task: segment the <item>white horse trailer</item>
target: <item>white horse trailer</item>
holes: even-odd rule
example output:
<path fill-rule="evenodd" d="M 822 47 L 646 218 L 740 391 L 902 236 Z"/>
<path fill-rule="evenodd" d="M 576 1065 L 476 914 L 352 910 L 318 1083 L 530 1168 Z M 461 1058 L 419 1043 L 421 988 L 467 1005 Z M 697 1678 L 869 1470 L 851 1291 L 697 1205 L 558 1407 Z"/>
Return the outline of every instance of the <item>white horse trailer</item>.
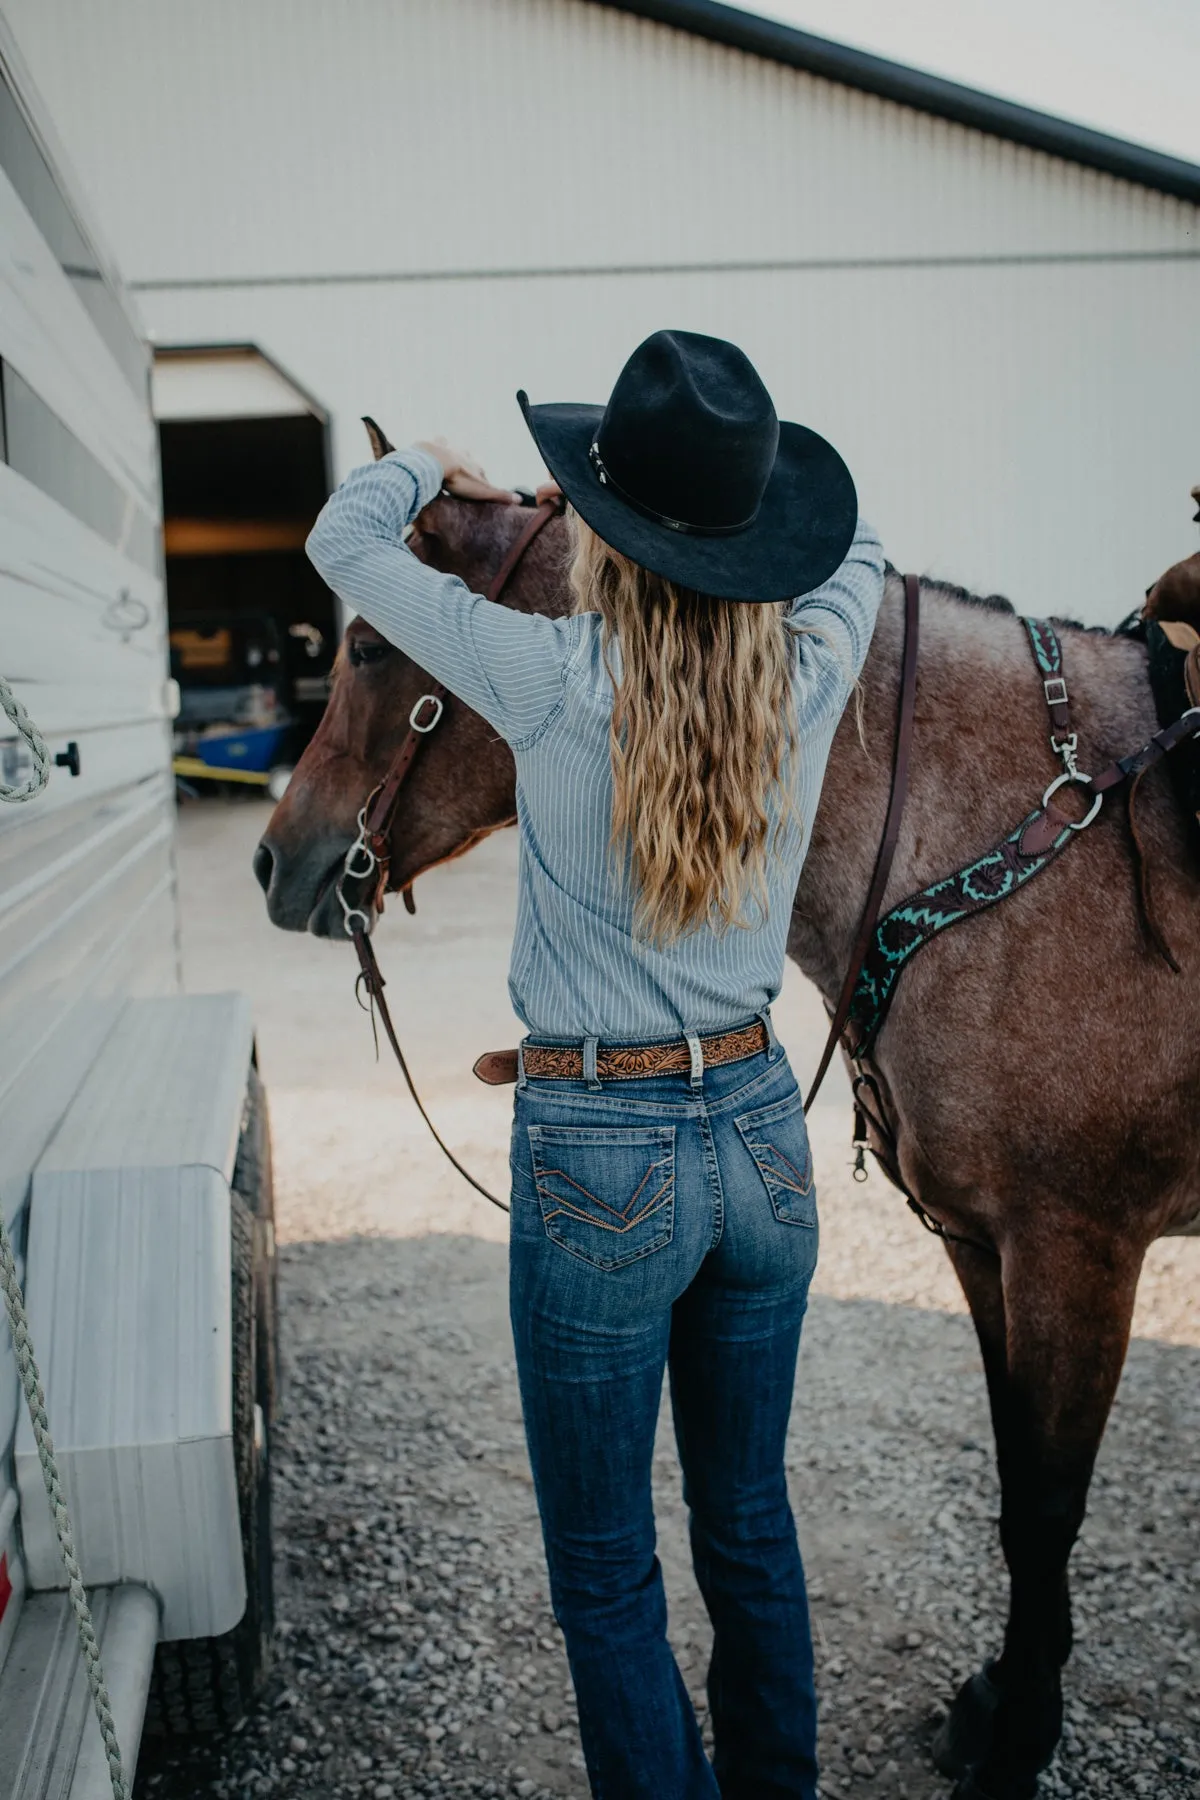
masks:
<path fill-rule="evenodd" d="M 268 1452 L 275 1383 L 274 1254 L 268 1133 L 247 1002 L 236 994 L 186 998 L 180 991 L 173 837 L 172 686 L 167 677 L 157 439 L 149 404 L 149 355 L 0 14 L 0 669 L 7 716 L 0 721 L 0 955 L 0 1211 L 11 1256 L 0 1335 L 0 1800 L 98 1800 L 131 1785 L 141 1733 L 219 1729 L 243 1712 L 265 1670 L 272 1619 Z M 77 1641 L 79 1582 L 73 1594 L 46 1485 L 61 1482 L 107 1683 L 109 1731 Z M 53 1450 L 31 1424 L 24 1319 L 45 1392 Z"/>

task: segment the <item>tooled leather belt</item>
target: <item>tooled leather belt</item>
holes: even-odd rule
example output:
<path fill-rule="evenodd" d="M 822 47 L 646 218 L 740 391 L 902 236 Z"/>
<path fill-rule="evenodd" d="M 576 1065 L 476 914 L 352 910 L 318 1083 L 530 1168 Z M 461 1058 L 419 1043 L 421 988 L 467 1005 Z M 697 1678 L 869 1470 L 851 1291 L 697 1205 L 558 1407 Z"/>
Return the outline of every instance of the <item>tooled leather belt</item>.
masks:
<path fill-rule="evenodd" d="M 600 1081 L 634 1080 L 672 1074 L 690 1074 L 692 1057 L 686 1039 L 638 1045 L 597 1046 L 596 1075 Z M 745 1060 L 768 1049 L 769 1039 L 765 1026 L 760 1020 L 725 1033 L 699 1038 L 705 1069 Z M 578 1045 L 528 1045 L 522 1051 L 526 1078 L 545 1080 L 583 1080 L 584 1074 L 583 1049 Z M 518 1057 L 516 1049 L 484 1053 L 474 1064 L 474 1074 L 488 1085 L 504 1085 L 518 1079 Z"/>

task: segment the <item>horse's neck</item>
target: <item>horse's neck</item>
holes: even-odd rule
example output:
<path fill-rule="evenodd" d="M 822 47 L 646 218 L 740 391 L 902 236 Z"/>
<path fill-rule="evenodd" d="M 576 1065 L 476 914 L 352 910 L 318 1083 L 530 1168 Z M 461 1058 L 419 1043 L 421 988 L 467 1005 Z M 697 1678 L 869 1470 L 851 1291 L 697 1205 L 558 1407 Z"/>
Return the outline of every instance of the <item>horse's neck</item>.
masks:
<path fill-rule="evenodd" d="M 982 850 L 980 819 L 1013 824 L 1046 784 L 1046 717 L 1024 633 L 1012 615 L 961 603 L 927 591 L 922 597 L 916 726 L 907 804 L 885 907 Z M 860 708 L 852 698 L 834 738 L 813 835 L 797 895 L 788 951 L 830 1000 L 836 996 L 847 969 L 882 835 L 891 783 L 904 633 L 903 584 L 890 576 L 862 679 Z"/>

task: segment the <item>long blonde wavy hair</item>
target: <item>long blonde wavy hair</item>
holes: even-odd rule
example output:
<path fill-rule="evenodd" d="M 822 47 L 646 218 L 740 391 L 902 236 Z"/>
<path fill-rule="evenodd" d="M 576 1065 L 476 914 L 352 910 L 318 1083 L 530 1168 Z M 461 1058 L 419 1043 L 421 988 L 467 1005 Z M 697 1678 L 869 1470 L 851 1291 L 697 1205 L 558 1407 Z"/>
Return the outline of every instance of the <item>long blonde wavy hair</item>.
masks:
<path fill-rule="evenodd" d="M 705 925 L 719 931 L 756 926 L 767 914 L 766 859 L 795 815 L 794 789 L 799 750 L 791 683 L 794 649 L 782 606 L 721 600 L 678 587 L 613 550 L 575 515 L 576 549 L 570 576 L 577 610 L 600 613 L 605 661 L 615 686 L 610 743 L 613 785 L 612 852 L 629 855 L 636 896 L 635 931 L 661 948 Z"/>

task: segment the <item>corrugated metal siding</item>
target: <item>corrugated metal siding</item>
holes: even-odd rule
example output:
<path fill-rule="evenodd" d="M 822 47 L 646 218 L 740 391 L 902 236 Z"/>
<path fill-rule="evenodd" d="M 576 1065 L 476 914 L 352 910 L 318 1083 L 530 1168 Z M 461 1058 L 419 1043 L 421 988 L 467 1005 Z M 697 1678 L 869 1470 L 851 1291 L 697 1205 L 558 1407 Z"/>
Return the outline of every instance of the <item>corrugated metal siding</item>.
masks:
<path fill-rule="evenodd" d="M 575 0 L 214 0 L 90 0 L 10 0 L 10 13 L 77 161 L 85 168 L 130 280 L 606 266 L 844 258 L 1024 255 L 1196 248 L 1196 208 L 690 35 Z"/>
<path fill-rule="evenodd" d="M 1200 476 L 1195 397 L 1200 385 L 1200 262 L 1148 267 L 1128 264 L 871 271 L 473 282 L 343 289 L 154 293 L 142 298 L 157 331 L 175 340 L 250 336 L 297 371 L 333 410 L 338 471 L 367 459 L 359 414 L 373 413 L 396 440 L 441 432 L 474 448 L 498 480 L 533 481 L 540 467 L 512 397 L 521 384 L 536 398 L 602 399 L 630 346 L 663 322 L 735 337 L 759 364 L 782 411 L 812 424 L 841 447 L 856 474 L 861 500 L 895 562 L 1010 595 L 1020 607 L 1112 622 L 1132 608 L 1161 569 L 1196 548 L 1187 490 Z"/>
<path fill-rule="evenodd" d="M 169 991 L 177 982 L 172 790 L 165 698 L 165 612 L 161 581 L 132 546 L 147 539 L 158 518 L 157 444 L 146 397 L 139 398 L 6 175 L 0 172 L 0 360 L 54 434 L 37 474 L 63 493 L 68 505 L 0 462 L 0 667 L 57 752 L 72 737 L 80 746 L 82 772 L 78 780 L 57 769 L 43 795 L 23 806 L 0 805 L 0 1202 L 10 1226 L 18 1227 L 32 1169 L 130 994 Z M 5 1511 L 18 1389 L 8 1333 L 0 1329 L 0 1514 Z M 71 448 L 76 474 L 100 486 L 118 524 L 107 537 L 81 521 L 86 493 L 52 465 L 54 446 Z M 0 766 L 12 780 L 18 740 L 0 714 Z M 0 18 L 0 53 L 9 59 Z"/>
<path fill-rule="evenodd" d="M 746 344 L 786 412 L 825 430 L 846 453 L 895 560 L 1095 619 L 1116 619 L 1165 565 L 1194 547 L 1186 491 L 1200 475 L 1194 401 L 1200 375 L 1200 212 L 1181 202 L 582 0 L 212 0 L 205 8 L 164 0 L 7 0 L 15 21 L 130 272 L 151 286 L 140 301 L 160 341 L 257 340 L 331 409 L 340 472 L 364 455 L 359 414 L 372 411 L 396 438 L 443 431 L 474 446 L 499 478 L 534 479 L 539 468 L 511 399 L 520 384 L 536 397 L 601 398 L 637 338 L 665 323 L 721 333 Z"/>

